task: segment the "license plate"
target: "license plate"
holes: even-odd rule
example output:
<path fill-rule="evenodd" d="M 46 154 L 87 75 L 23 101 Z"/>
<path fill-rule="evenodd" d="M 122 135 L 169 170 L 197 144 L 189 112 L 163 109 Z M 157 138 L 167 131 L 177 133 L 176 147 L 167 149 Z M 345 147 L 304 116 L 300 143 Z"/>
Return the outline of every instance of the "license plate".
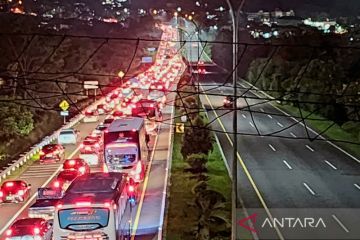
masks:
<path fill-rule="evenodd" d="M 6 200 L 12 200 L 14 198 L 12 196 L 8 196 L 7 195 Z"/>

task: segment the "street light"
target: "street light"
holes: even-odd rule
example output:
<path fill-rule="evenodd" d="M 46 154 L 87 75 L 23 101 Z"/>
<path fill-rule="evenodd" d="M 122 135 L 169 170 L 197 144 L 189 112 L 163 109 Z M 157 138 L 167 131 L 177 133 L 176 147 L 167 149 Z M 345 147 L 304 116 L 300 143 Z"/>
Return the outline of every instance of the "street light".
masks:
<path fill-rule="evenodd" d="M 182 10 L 181 6 L 180 8 L 179 6 L 177 9 L 178 12 L 181 12 Z"/>
<path fill-rule="evenodd" d="M 232 173 L 232 230 L 232 234 L 231 239 L 234 240 L 236 239 L 236 224 L 234 224 L 236 221 L 236 210 L 238 206 L 238 202 L 237 197 L 238 197 L 237 188 L 237 151 L 238 153 L 237 144 L 237 85 L 237 63 L 238 55 L 237 57 L 238 49 L 238 38 L 239 24 L 238 19 L 242 8 L 246 0 L 241 0 L 240 5 L 235 13 L 231 0 L 225 0 L 228 5 L 231 17 L 232 22 L 233 38 L 232 42 L 233 50 L 233 67 L 232 71 L 233 85 L 233 95 L 234 99 L 233 104 L 233 150 Z"/>
<path fill-rule="evenodd" d="M 123 83 L 123 78 L 125 75 L 126 74 L 122 71 L 119 71 L 118 73 L 118 77 L 119 77 L 121 81 L 121 86 Z"/>

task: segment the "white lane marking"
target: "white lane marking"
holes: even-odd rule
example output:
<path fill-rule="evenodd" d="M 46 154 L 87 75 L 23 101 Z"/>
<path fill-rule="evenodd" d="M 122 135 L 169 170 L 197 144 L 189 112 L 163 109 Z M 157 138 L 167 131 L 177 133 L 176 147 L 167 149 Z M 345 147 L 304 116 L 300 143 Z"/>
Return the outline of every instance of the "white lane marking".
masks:
<path fill-rule="evenodd" d="M 244 114 L 242 114 L 242 117 L 246 119 L 246 115 Z"/>
<path fill-rule="evenodd" d="M 20 210 L 16 212 L 14 216 L 10 219 L 0 231 L 0 235 L 2 235 L 4 232 L 18 217 L 32 202 L 36 197 L 37 196 L 37 192 L 33 194 L 24 205 L 20 208 Z M 60 165 L 56 170 L 41 187 L 42 188 L 46 187 L 51 181 L 58 173 L 62 168 L 62 165 Z M 68 158 L 71 158 L 79 151 L 80 147 L 79 145 L 74 151 Z"/>
<path fill-rule="evenodd" d="M 47 169 L 30 170 L 25 171 L 24 174 L 31 173 L 29 174 L 34 173 L 41 173 L 52 172 L 58 168 L 59 166 L 58 164 L 57 168 Z"/>
<path fill-rule="evenodd" d="M 293 132 L 289 132 L 291 133 L 289 134 L 295 138 L 297 138 L 297 137 Z"/>
<path fill-rule="evenodd" d="M 360 190 L 360 186 L 359 185 L 355 183 L 354 186 L 358 189 Z"/>
<path fill-rule="evenodd" d="M 262 112 L 265 112 L 263 108 L 260 108 L 261 113 Z"/>
<path fill-rule="evenodd" d="M 337 169 L 333 164 L 326 160 L 325 159 L 325 163 L 329 165 L 329 166 L 335 170 L 337 170 Z"/>
<path fill-rule="evenodd" d="M 283 160 L 283 162 L 291 171 L 293 169 L 290 165 L 286 160 Z"/>
<path fill-rule="evenodd" d="M 277 122 L 277 125 L 281 127 L 285 127 L 279 122 Z"/>
<path fill-rule="evenodd" d="M 271 119 L 274 118 L 272 116 L 268 114 L 267 116 Z"/>
<path fill-rule="evenodd" d="M 329 144 L 357 162 L 360 163 L 360 160 L 340 147 L 333 143 L 331 141 L 321 135 L 318 137 L 324 140 Z M 305 127 L 305 126 L 304 123 L 297 121 L 299 120 L 293 117 L 289 114 L 281 109 L 275 106 L 270 103 L 271 106 L 281 112 L 285 115 L 289 117 L 294 121 L 299 124 L 303 127 Z M 247 83 L 247 84 L 263 94 L 264 95 L 271 99 L 276 99 L 265 92 L 260 90 L 256 87 L 242 79 L 242 81 Z M 318 135 L 318 132 L 317 132 L 308 126 L 306 124 L 306 128 L 308 129 L 315 134 Z M 251 91 L 253 94 L 259 97 L 261 97 L 260 95 L 253 91 Z"/>
<path fill-rule="evenodd" d="M 45 178 L 49 177 L 49 174 L 45 174 L 41 175 L 37 174 L 39 175 L 23 175 L 18 178 L 24 179 L 29 178 Z"/>
<path fill-rule="evenodd" d="M 253 123 L 251 122 L 248 123 L 253 127 L 255 127 Z"/>
<path fill-rule="evenodd" d="M 313 195 L 315 195 L 315 193 L 310 187 L 307 183 L 304 182 L 303 184 L 305 187 L 305 189 L 306 187 L 308 191 Z"/>
<path fill-rule="evenodd" d="M 332 215 L 332 216 L 336 222 L 340 225 L 345 232 L 349 233 L 349 231 L 341 221 L 334 215 Z"/>
<path fill-rule="evenodd" d="M 314 152 L 315 150 L 308 145 L 306 145 L 306 149 L 307 147 L 310 151 Z"/>
<path fill-rule="evenodd" d="M 270 144 L 267 145 L 275 152 L 277 150 Z"/>

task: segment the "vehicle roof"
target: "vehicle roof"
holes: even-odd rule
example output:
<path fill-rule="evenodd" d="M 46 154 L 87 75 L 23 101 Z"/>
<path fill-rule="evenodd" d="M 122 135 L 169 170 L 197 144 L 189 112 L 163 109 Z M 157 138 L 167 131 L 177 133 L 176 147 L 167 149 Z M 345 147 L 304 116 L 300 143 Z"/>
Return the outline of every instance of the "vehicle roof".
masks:
<path fill-rule="evenodd" d="M 121 188 L 125 187 L 126 178 L 126 174 L 111 172 L 113 173 L 107 173 L 97 172 L 83 175 L 75 179 L 69 187 L 65 193 L 64 197 L 62 199 L 62 205 L 73 204 L 77 201 L 85 200 L 94 203 L 102 203 L 106 200 L 115 198 L 119 193 L 117 189 L 118 184 L 120 184 Z M 97 186 L 95 183 L 104 183 Z M 88 187 L 93 189 L 89 190 L 86 190 Z"/>
<path fill-rule="evenodd" d="M 14 222 L 13 226 L 27 226 L 29 225 L 33 226 L 37 224 L 39 224 L 44 221 L 46 220 L 42 218 L 23 218 L 25 219 L 20 219 Z"/>
<path fill-rule="evenodd" d="M 72 128 L 67 128 L 69 129 L 63 129 L 59 132 L 72 132 L 76 131 Z"/>
<path fill-rule="evenodd" d="M 26 181 L 22 180 L 7 180 L 9 181 L 5 181 L 1 186 L 5 186 L 6 183 L 13 182 L 14 184 L 18 184 L 23 183 L 27 184 Z"/>
<path fill-rule="evenodd" d="M 142 127 L 144 123 L 144 119 L 143 118 L 135 117 L 126 117 L 122 118 L 114 120 L 108 128 L 108 132 L 113 132 L 130 131 L 134 129 L 138 130 Z"/>

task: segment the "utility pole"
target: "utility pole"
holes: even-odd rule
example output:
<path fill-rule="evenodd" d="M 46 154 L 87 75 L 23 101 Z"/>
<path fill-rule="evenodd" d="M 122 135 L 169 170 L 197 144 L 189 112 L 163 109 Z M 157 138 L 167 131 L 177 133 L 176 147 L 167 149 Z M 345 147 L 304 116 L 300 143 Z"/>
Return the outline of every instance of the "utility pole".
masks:
<path fill-rule="evenodd" d="M 238 48 L 239 17 L 240 12 L 246 0 L 242 0 L 236 12 L 234 12 L 233 3 L 232 5 L 231 0 L 226 0 L 227 5 L 228 3 L 229 11 L 231 16 L 232 24 L 233 35 L 232 44 L 233 50 L 232 48 L 233 60 L 232 76 L 233 84 L 233 99 L 234 97 L 233 106 L 233 149 L 232 172 L 232 231 L 231 239 L 236 240 L 236 234 L 237 226 L 236 222 L 237 218 L 236 213 L 238 206 L 237 175 L 237 156 L 238 152 L 237 129 L 237 78 Z"/>

